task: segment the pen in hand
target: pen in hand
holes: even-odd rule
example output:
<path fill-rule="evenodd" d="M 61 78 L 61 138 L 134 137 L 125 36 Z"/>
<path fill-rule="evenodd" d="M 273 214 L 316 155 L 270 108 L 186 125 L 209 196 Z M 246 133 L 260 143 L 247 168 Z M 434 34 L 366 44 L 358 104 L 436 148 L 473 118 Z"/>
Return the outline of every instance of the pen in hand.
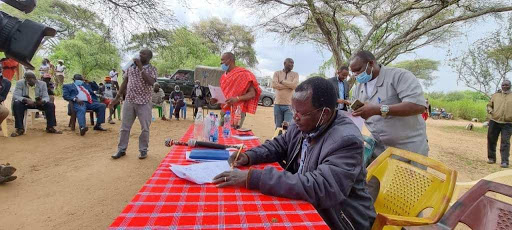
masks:
<path fill-rule="evenodd" d="M 236 152 L 236 156 L 235 158 L 231 165 L 231 168 L 233 171 L 235 163 L 238 159 L 240 153 L 244 147 L 244 146 L 242 143 L 241 145 L 237 153 Z"/>

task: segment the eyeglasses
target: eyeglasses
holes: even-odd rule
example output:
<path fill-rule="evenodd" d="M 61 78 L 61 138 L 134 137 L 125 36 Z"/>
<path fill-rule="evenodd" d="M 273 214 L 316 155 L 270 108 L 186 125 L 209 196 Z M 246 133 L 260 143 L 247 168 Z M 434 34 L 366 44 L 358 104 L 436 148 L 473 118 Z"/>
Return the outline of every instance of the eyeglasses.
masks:
<path fill-rule="evenodd" d="M 323 107 L 321 108 L 316 109 L 304 114 L 298 113 L 295 109 L 291 108 L 290 109 L 292 113 L 292 116 L 294 119 L 296 115 L 299 119 L 303 119 L 301 118 L 306 117 L 313 113 L 313 112 L 323 109 Z"/>

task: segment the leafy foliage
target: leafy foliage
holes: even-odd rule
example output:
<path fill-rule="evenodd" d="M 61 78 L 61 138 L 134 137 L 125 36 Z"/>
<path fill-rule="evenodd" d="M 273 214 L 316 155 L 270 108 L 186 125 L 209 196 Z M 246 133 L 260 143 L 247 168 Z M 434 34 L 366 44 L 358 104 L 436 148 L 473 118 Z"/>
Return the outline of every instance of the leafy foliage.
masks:
<path fill-rule="evenodd" d="M 459 91 L 447 93 L 437 92 L 428 93 L 425 95 L 429 100 L 430 105 L 434 108 L 445 108 L 447 112 L 455 114 L 454 116 L 461 119 L 470 120 L 473 118 L 477 118 L 481 121 L 485 121 L 487 117 L 486 108 L 488 101 L 487 97 L 478 92 L 472 91 L 466 90 L 468 91 Z"/>
<path fill-rule="evenodd" d="M 100 35 L 93 32 L 78 32 L 74 38 L 60 42 L 52 51 L 51 59 L 56 60 L 60 59 L 65 60 L 66 65 L 68 68 L 68 73 L 74 74 L 77 73 L 82 74 L 87 80 L 100 80 L 105 76 L 107 76 L 109 71 L 114 67 L 118 67 L 120 64 L 120 58 L 117 48 L 112 43 L 105 39 Z"/>
<path fill-rule="evenodd" d="M 253 47 L 255 42 L 255 38 L 251 31 L 248 27 L 241 25 L 232 23 L 228 21 L 223 21 L 217 18 L 212 18 L 208 20 L 203 20 L 192 26 L 193 31 L 203 38 L 207 42 L 209 50 L 213 53 L 220 55 L 225 52 L 233 52 L 237 59 L 241 61 L 250 67 L 254 67 L 258 62 L 256 57 L 256 53 Z"/>
<path fill-rule="evenodd" d="M 434 60 L 426 59 L 418 59 L 414 60 L 406 60 L 389 65 L 394 67 L 406 69 L 410 71 L 419 79 L 420 79 L 424 87 L 427 88 L 431 87 L 433 85 L 433 81 L 438 77 L 433 75 L 433 72 L 438 70 L 439 62 Z"/>
<path fill-rule="evenodd" d="M 487 37 L 479 40 L 472 45 L 468 50 L 461 55 L 450 60 L 450 66 L 454 68 L 458 75 L 458 81 L 467 87 L 473 89 L 489 98 L 500 89 L 501 83 L 506 78 L 509 73 L 512 73 L 512 24 L 509 23 L 505 29 L 500 29 Z M 512 23 L 512 17 L 508 20 Z"/>

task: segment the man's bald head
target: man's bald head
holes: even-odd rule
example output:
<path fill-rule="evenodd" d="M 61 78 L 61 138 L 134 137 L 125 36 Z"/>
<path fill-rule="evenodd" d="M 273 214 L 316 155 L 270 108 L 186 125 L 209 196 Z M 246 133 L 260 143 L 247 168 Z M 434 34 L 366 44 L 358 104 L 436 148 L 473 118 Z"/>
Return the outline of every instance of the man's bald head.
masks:
<path fill-rule="evenodd" d="M 24 75 L 24 78 L 28 85 L 33 86 L 34 86 L 37 81 L 35 73 L 32 71 L 26 71 Z"/>
<path fill-rule="evenodd" d="M 235 56 L 234 54 L 230 52 L 225 52 L 221 57 L 221 65 L 224 64 L 226 66 L 228 66 L 228 72 L 234 68 L 236 67 L 235 60 Z"/>
<path fill-rule="evenodd" d="M 284 68 L 285 72 L 291 72 L 289 71 L 293 70 L 294 64 L 294 60 L 291 58 L 286 58 L 284 62 Z"/>

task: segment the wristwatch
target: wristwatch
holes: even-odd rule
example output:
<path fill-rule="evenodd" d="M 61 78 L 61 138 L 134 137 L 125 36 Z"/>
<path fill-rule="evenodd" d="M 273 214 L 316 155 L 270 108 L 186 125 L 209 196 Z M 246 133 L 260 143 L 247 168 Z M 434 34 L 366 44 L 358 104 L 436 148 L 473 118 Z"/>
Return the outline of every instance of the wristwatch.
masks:
<path fill-rule="evenodd" d="M 381 116 L 385 118 L 386 117 L 388 112 L 389 112 L 389 106 L 387 105 L 382 105 L 380 108 Z"/>

